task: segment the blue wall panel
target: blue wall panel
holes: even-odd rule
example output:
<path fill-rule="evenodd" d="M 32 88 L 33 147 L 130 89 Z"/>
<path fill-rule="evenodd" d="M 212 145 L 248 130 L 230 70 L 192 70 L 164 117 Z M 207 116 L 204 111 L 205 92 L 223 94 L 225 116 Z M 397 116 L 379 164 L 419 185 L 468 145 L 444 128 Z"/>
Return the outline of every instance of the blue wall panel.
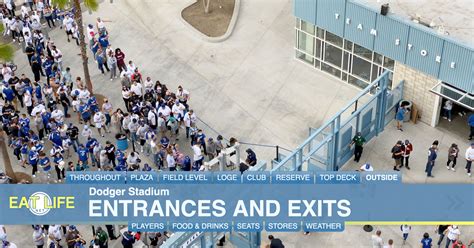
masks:
<path fill-rule="evenodd" d="M 294 7 L 293 5 L 294 15 L 297 17 L 313 24 L 317 23 L 316 22 L 316 10 L 317 0 L 294 0 Z"/>
<path fill-rule="evenodd" d="M 371 30 L 375 29 L 376 23 L 376 12 L 373 11 L 359 5 L 349 2 L 348 2 L 346 7 L 346 11 L 345 28 L 344 37 L 366 48 L 373 50 L 374 40 L 374 35 L 371 34 Z M 346 22 L 349 21 L 349 24 Z"/>
<path fill-rule="evenodd" d="M 442 55 L 443 43 L 445 41 L 428 31 L 413 27 L 410 28 L 408 46 L 406 60 L 406 64 L 435 77 L 438 77 L 440 63 L 436 61 L 436 57 Z M 426 51 L 425 56 L 421 55 Z"/>
<path fill-rule="evenodd" d="M 344 0 L 317 0 L 317 20 L 316 24 L 320 27 L 329 31 L 334 34 L 339 35 L 337 36 L 343 37 L 344 29 L 345 4 L 347 2 Z M 338 18 L 335 17 L 338 15 Z M 297 0 L 295 1 L 301 1 Z"/>
<path fill-rule="evenodd" d="M 377 15 L 377 20 L 376 25 L 377 35 L 375 38 L 374 47 L 374 51 L 378 53 L 389 57 L 393 59 L 404 63 L 406 55 L 408 41 L 409 27 L 405 24 L 397 20 L 380 15 Z M 399 44 L 397 46 L 396 41 L 398 40 Z"/>
<path fill-rule="evenodd" d="M 446 40 L 444 44 L 443 55 L 441 61 L 441 65 L 439 75 L 439 79 L 443 80 L 451 85 L 470 93 L 473 93 L 474 81 L 474 51 L 468 49 L 464 47 L 460 46 Z"/>

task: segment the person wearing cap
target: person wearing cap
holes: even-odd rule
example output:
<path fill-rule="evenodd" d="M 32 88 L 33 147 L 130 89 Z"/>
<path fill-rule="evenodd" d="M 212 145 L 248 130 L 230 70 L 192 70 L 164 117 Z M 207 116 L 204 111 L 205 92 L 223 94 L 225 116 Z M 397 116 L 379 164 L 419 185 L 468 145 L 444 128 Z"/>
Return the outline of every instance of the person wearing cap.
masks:
<path fill-rule="evenodd" d="M 69 225 L 67 232 L 65 235 L 65 238 L 67 245 L 68 248 L 74 248 L 77 241 L 81 239 L 80 233 L 79 232 L 76 227 L 77 226 L 71 225 Z"/>
<path fill-rule="evenodd" d="M 401 167 L 405 166 L 410 171 L 409 162 L 410 155 L 413 150 L 413 146 L 408 139 L 406 139 L 402 146 L 403 156 L 402 160 L 401 161 Z"/>
<path fill-rule="evenodd" d="M 391 150 L 392 156 L 395 162 L 394 168 L 393 169 L 398 172 L 401 165 L 401 161 L 403 153 L 402 148 L 402 142 L 403 141 L 399 140 Z"/>
<path fill-rule="evenodd" d="M 29 163 L 32 167 L 32 176 L 35 177 L 36 177 L 36 173 L 38 170 L 38 166 L 37 168 L 39 157 L 39 155 L 37 151 L 36 152 L 36 147 L 32 146 L 28 155 L 28 161 Z"/>
<path fill-rule="evenodd" d="M 374 171 L 374 168 L 372 167 L 370 163 L 366 163 L 360 167 L 359 171 L 364 171 L 369 172 Z"/>
<path fill-rule="evenodd" d="M 447 168 L 449 170 L 455 171 L 455 167 L 457 162 L 458 152 L 459 154 L 459 149 L 457 144 L 453 143 L 450 147 L 448 151 L 448 155 Z M 450 165 L 452 161 L 452 166 L 450 166 Z"/>
<path fill-rule="evenodd" d="M 458 239 L 461 234 L 460 230 L 459 230 L 457 225 L 452 225 L 448 227 L 444 232 L 447 238 L 446 242 L 446 246 L 444 247 L 449 248 L 450 243 L 455 243 Z"/>
<path fill-rule="evenodd" d="M 432 174 L 432 170 L 435 164 L 435 161 L 437 157 L 437 152 L 439 143 L 438 140 L 435 140 L 432 144 L 428 151 L 428 160 L 426 165 L 425 172 L 426 172 L 428 177 L 434 177 Z"/>
<path fill-rule="evenodd" d="M 217 145 L 213 138 L 211 136 L 209 139 L 208 137 L 207 146 L 206 144 L 207 150 L 207 154 L 209 158 L 209 160 L 211 160 L 215 157 L 217 156 Z"/>
<path fill-rule="evenodd" d="M 466 166 L 465 168 L 467 173 L 470 178 L 471 174 L 471 171 L 472 161 L 474 161 L 474 142 L 472 143 L 471 143 L 470 147 L 468 147 L 465 154 L 465 158 L 467 162 L 466 161 Z"/>
<path fill-rule="evenodd" d="M 357 132 L 355 136 L 353 138 L 349 146 L 355 145 L 354 152 L 354 160 L 355 162 L 359 162 L 360 159 L 363 152 L 363 145 L 366 141 L 366 139 L 362 136 L 361 132 Z"/>

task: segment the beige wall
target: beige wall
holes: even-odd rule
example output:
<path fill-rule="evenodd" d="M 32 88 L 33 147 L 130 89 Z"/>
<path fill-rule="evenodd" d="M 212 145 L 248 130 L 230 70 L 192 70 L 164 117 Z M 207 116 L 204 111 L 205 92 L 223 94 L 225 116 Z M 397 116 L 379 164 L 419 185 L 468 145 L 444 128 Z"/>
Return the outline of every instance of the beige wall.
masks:
<path fill-rule="evenodd" d="M 418 71 L 408 66 L 398 62 L 396 62 L 394 72 L 394 78 L 393 82 L 399 82 L 403 80 L 405 81 L 404 86 L 404 99 L 412 101 L 416 106 L 421 116 L 421 121 L 431 126 L 433 115 L 434 109 L 436 102 L 436 95 L 428 91 L 438 83 L 438 79 Z"/>

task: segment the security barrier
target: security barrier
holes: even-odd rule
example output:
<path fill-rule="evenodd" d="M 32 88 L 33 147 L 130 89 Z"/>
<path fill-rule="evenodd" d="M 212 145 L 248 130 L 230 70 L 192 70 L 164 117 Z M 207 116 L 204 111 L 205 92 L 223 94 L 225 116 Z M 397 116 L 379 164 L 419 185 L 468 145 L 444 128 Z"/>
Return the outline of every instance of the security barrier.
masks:
<path fill-rule="evenodd" d="M 286 156 L 281 160 L 273 167 L 272 171 L 303 171 L 320 170 L 337 171 L 351 158 L 353 151 L 349 145 L 356 132 L 361 132 L 363 137 L 368 141 L 383 131 L 385 126 L 394 118 L 397 110 L 398 102 L 402 99 L 403 91 L 403 81 L 391 90 L 388 87 L 388 80 L 391 73 L 387 71 L 369 85 L 361 92 L 345 107 L 333 117 L 318 129 L 310 129 L 309 137 L 297 148 L 293 152 Z"/>

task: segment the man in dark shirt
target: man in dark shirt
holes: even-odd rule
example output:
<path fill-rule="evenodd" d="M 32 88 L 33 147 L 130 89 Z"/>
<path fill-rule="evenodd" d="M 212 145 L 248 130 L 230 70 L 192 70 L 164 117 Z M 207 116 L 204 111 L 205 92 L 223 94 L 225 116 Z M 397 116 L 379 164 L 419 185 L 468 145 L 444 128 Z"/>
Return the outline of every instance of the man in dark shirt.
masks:
<path fill-rule="evenodd" d="M 363 151 L 363 145 L 366 141 L 364 137 L 360 134 L 362 133 L 358 131 L 352 140 L 353 141 L 349 144 L 352 145 L 350 146 L 355 145 L 354 152 L 354 160 L 355 162 L 359 162 L 360 159 Z"/>
<path fill-rule="evenodd" d="M 400 140 L 398 141 L 397 141 L 396 145 L 392 148 L 391 153 L 392 153 L 392 157 L 395 161 L 394 170 L 398 172 L 401 165 L 402 153 L 403 155 L 402 148 L 402 141 Z"/>
<path fill-rule="evenodd" d="M 70 123 L 68 128 L 67 133 L 71 140 L 73 147 L 75 151 L 76 153 L 77 151 L 77 150 L 80 145 L 78 138 L 79 131 L 78 127 L 75 126 L 71 123 Z"/>
<path fill-rule="evenodd" d="M 445 230 L 450 226 L 448 225 L 438 225 L 437 231 L 439 235 L 439 241 L 437 242 L 438 246 L 440 246 L 445 236 L 444 231 L 445 233 Z"/>
<path fill-rule="evenodd" d="M 270 241 L 270 248 L 283 248 L 285 247 L 280 239 L 276 238 L 275 239 L 273 235 L 269 235 L 268 237 Z"/>
<path fill-rule="evenodd" d="M 436 140 L 435 140 L 430 148 L 429 147 L 428 160 L 426 165 L 425 172 L 426 172 L 428 177 L 434 177 L 431 173 L 433 168 L 435 164 L 435 161 L 437 157 L 437 149 L 439 142 Z"/>

